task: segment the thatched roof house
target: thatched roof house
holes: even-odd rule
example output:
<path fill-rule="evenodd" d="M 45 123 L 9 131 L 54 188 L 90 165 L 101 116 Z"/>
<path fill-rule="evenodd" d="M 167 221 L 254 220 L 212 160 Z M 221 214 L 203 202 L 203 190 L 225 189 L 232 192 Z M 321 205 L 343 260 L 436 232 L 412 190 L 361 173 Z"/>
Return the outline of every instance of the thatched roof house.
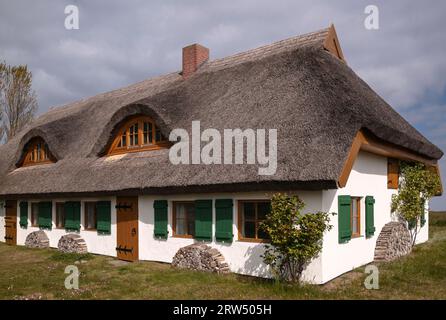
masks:
<path fill-rule="evenodd" d="M 81 250 L 133 261 L 138 259 L 171 262 L 178 249 L 190 250 L 193 242 L 206 242 L 227 259 L 223 269 L 239 273 L 268 277 L 270 272 L 261 259 L 268 236 L 258 228 L 269 212 L 272 193 L 284 190 L 302 197 L 309 212 L 337 212 L 338 216 L 330 221 L 334 228 L 324 235 L 322 252 L 305 270 L 304 279 L 317 283 L 323 283 L 351 269 L 373 261 L 376 243 L 383 229 L 388 239 L 395 227 L 406 228 L 392 221 L 390 202 L 398 187 L 398 160 L 416 160 L 436 169 L 443 153 L 405 120 L 361 79 L 354 73 L 345 60 L 334 27 L 281 41 L 221 59 L 209 60 L 209 50 L 197 44 L 183 48 L 183 66 L 181 71 L 146 80 L 130 86 L 55 108 L 42 115 L 6 144 L 0 147 L 0 199 L 7 201 L 0 208 L 0 239 L 12 244 L 32 243 L 47 236 L 51 248 L 70 241 L 83 244 Z M 173 164 L 169 155 L 182 142 L 163 139 L 179 127 L 192 134 L 194 121 L 200 121 L 201 127 L 222 132 L 226 129 L 259 130 L 277 130 L 277 169 L 270 175 L 260 175 L 258 164 Z M 421 223 L 417 242 L 426 241 L 428 237 L 427 217 Z M 388 257 L 386 242 L 380 239 L 379 257 Z"/>

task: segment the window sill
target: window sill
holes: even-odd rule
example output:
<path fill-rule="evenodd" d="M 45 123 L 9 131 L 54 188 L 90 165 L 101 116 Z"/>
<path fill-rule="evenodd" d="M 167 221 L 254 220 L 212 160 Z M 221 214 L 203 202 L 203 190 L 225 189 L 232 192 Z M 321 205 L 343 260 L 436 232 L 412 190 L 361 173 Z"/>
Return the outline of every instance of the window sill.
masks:
<path fill-rule="evenodd" d="M 194 236 L 190 235 L 175 235 L 175 234 L 171 237 L 176 238 L 181 238 L 190 239 L 194 239 Z"/>
<path fill-rule="evenodd" d="M 47 160 L 43 160 L 45 161 L 34 162 L 30 162 L 22 164 L 21 168 L 22 167 L 29 167 L 36 166 L 40 165 L 49 164 L 55 163 L 55 161 Z"/>

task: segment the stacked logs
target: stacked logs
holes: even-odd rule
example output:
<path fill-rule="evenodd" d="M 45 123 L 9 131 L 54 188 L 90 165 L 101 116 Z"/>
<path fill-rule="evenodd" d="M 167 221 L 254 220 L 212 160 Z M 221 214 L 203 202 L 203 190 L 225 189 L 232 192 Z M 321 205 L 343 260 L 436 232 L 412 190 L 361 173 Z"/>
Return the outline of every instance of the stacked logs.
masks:
<path fill-rule="evenodd" d="M 406 255 L 410 253 L 412 248 L 410 232 L 404 224 L 400 222 L 390 222 L 385 225 L 380 233 L 376 243 L 374 261 L 391 261 L 400 257 Z"/>
<path fill-rule="evenodd" d="M 224 258 L 222 254 L 216 249 L 204 244 L 196 243 L 179 249 L 173 258 L 172 264 L 174 267 L 199 271 L 213 272 L 220 273 L 230 273 L 229 267 Z"/>
<path fill-rule="evenodd" d="M 26 237 L 25 243 L 25 246 L 31 248 L 49 248 L 49 239 L 46 234 L 43 230 L 40 230 L 32 232 Z"/>
<path fill-rule="evenodd" d="M 87 247 L 87 245 L 85 241 L 80 235 L 76 234 L 69 234 L 61 237 L 58 243 L 58 250 L 65 253 L 74 253 L 85 254 L 88 252 Z"/>

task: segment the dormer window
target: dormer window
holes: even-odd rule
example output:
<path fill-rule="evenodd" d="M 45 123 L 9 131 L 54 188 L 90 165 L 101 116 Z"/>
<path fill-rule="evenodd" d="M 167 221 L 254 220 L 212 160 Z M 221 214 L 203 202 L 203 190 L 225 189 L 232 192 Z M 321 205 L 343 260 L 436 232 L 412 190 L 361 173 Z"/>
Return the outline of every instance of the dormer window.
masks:
<path fill-rule="evenodd" d="M 125 122 L 119 130 L 110 147 L 107 155 L 120 154 L 130 152 L 134 152 L 158 149 L 168 147 L 170 144 L 168 140 L 164 137 L 159 129 L 151 118 L 146 116 L 138 116 L 140 117 L 135 117 Z"/>
<path fill-rule="evenodd" d="M 51 163 L 55 162 L 55 158 L 51 154 L 48 147 L 47 143 L 41 138 L 34 138 L 29 142 L 25 148 L 25 154 L 23 159 L 22 166 L 29 166 L 41 164 Z"/>

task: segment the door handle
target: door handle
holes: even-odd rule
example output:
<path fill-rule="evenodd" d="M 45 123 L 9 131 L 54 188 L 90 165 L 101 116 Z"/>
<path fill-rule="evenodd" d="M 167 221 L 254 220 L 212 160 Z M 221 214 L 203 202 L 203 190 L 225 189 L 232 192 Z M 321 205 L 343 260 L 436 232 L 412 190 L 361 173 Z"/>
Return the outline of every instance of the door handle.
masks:
<path fill-rule="evenodd" d="M 136 233 L 136 228 L 132 228 L 131 233 L 132 236 L 134 237 L 135 236 L 137 232 Z"/>

